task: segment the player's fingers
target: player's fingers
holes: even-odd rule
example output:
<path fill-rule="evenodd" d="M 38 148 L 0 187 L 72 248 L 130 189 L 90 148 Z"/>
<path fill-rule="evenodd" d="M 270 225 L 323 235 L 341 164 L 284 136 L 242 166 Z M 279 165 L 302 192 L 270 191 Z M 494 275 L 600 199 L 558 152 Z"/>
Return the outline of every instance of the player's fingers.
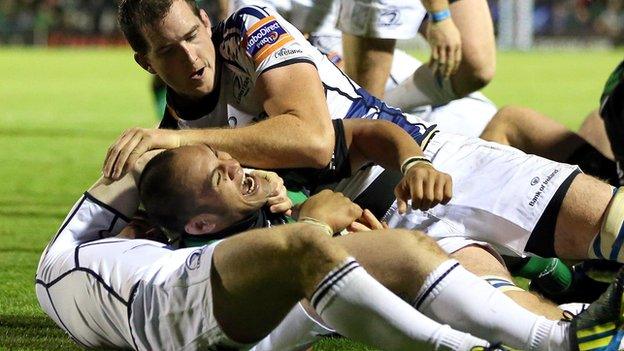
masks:
<path fill-rule="evenodd" d="M 452 178 L 448 176 L 444 185 L 444 199 L 441 203 L 446 204 L 452 199 L 453 193 L 452 189 L 453 185 Z"/>
<path fill-rule="evenodd" d="M 350 232 L 358 232 L 371 231 L 371 229 L 369 227 L 362 223 L 357 222 L 353 222 L 345 229 Z"/>
<path fill-rule="evenodd" d="M 126 161 L 133 152 L 136 147 L 141 141 L 141 137 L 135 134 L 125 145 L 119 154 L 117 158 L 117 163 L 122 165 L 121 172 L 120 174 L 124 174 L 128 170 L 128 166 L 126 165 Z"/>
<path fill-rule="evenodd" d="M 123 160 L 118 159 L 115 163 L 114 170 L 113 179 L 119 179 L 123 174 L 124 170 L 130 169 L 141 156 L 151 149 L 149 143 L 142 138 L 140 142 L 136 145 L 133 151 L 128 155 L 127 159 Z"/>
<path fill-rule="evenodd" d="M 445 185 L 446 181 L 445 177 L 439 177 L 436 182 L 434 187 L 435 197 L 437 201 L 436 205 L 440 203 L 444 203 L 446 199 L 445 192 Z"/>
<path fill-rule="evenodd" d="M 455 65 L 453 70 L 451 74 L 453 74 L 457 73 L 458 70 L 462 60 L 462 50 L 461 45 L 457 47 L 455 53 Z"/>
<path fill-rule="evenodd" d="M 383 225 L 371 211 L 367 209 L 364 209 L 362 216 L 361 221 L 366 223 L 367 226 L 372 230 L 376 230 L 383 229 Z"/>
<path fill-rule="evenodd" d="M 448 60 L 446 48 L 444 47 L 440 47 L 438 52 L 439 56 L 439 70 L 440 74 L 445 75 L 447 68 Z"/>
<path fill-rule="evenodd" d="M 436 201 L 434 189 L 435 183 L 435 176 L 433 175 L 426 179 L 423 183 L 423 199 L 419 208 L 424 211 L 436 205 Z"/>
<path fill-rule="evenodd" d="M 423 184 L 422 179 L 417 179 L 417 180 L 411 183 L 410 186 L 410 190 L 412 202 L 412 209 L 420 209 L 423 198 L 424 193 L 423 192 Z"/>
<path fill-rule="evenodd" d="M 289 201 L 285 201 L 274 205 L 271 205 L 269 208 L 271 213 L 284 213 L 292 208 L 292 203 Z"/>
<path fill-rule="evenodd" d="M 102 171 L 105 177 L 110 177 L 112 166 L 116 158 L 118 145 L 121 141 L 125 139 L 129 131 L 126 130 L 117 138 L 113 144 L 111 144 L 107 150 Z"/>
<path fill-rule="evenodd" d="M 400 214 L 404 214 L 407 210 L 407 196 L 406 192 L 403 191 L 403 187 L 401 182 L 400 184 L 396 186 L 394 192 L 397 202 L 397 207 L 398 211 Z"/>
<path fill-rule="evenodd" d="M 431 57 L 429 62 L 429 66 L 433 73 L 434 72 L 435 73 L 437 71 L 439 63 L 438 47 L 436 46 L 432 46 L 431 49 Z"/>
<path fill-rule="evenodd" d="M 114 179 L 114 175 L 115 167 L 119 155 L 122 151 L 125 146 L 136 134 L 136 130 L 131 129 L 126 131 L 120 136 L 116 142 L 109 147 L 105 161 L 104 172 L 103 172 L 106 177 Z"/>
<path fill-rule="evenodd" d="M 444 74 L 444 76 L 448 78 L 451 74 L 452 72 L 455 68 L 456 61 L 455 54 L 455 48 L 451 47 L 447 47 L 449 48 L 446 48 L 447 62 L 446 68 Z"/>

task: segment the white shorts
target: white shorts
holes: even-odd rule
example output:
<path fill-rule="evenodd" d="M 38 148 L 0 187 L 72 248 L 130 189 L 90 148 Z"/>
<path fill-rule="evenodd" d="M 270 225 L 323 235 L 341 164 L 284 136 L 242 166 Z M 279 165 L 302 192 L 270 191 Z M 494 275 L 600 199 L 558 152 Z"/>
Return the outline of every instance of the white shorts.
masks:
<path fill-rule="evenodd" d="M 135 294 L 131 304 L 131 324 L 135 342 L 140 349 L 154 350 L 159 349 L 202 350 L 216 350 L 225 347 L 231 347 L 238 348 L 251 346 L 238 343 L 230 339 L 223 333 L 214 316 L 210 276 L 212 264 L 212 256 L 217 243 L 192 249 L 183 249 L 175 251 L 191 251 L 185 258 L 184 266 L 178 266 L 174 273 L 169 272 L 164 281 L 159 281 L 156 274 L 153 281 L 143 281 L 137 285 Z"/>
<path fill-rule="evenodd" d="M 420 1 L 390 0 L 341 0 L 341 4 L 338 22 L 338 28 L 347 33 L 358 36 L 385 39 L 410 39 L 416 36 L 420 26 L 427 12 Z"/>
<path fill-rule="evenodd" d="M 458 134 L 478 138 L 497 111 L 496 105 L 487 98 L 481 92 L 476 92 L 460 99 L 454 100 L 444 105 L 436 107 L 426 106 L 407 111 L 409 113 L 417 116 L 428 123 L 437 125 L 439 130 L 449 133 Z"/>
<path fill-rule="evenodd" d="M 391 212 L 386 220 L 393 227 L 403 227 L 422 230 L 435 239 L 454 237 L 462 237 L 489 243 L 502 255 L 522 256 L 531 234 L 554 194 L 568 177 L 580 168 L 576 166 L 555 162 L 538 156 L 526 154 L 514 148 L 473 138 L 440 132 L 431 139 L 424 153 L 438 170 L 450 174 L 453 180 L 453 198 L 446 206 L 439 205 L 425 212 L 419 211 L 410 211 L 405 215 L 399 215 L 396 211 L 396 202 L 392 207 Z"/>
<path fill-rule="evenodd" d="M 534 155 L 530 155 L 511 147 L 459 135 L 440 132 L 431 138 L 424 153 L 438 170 L 450 174 L 453 180 L 453 199 L 446 205 L 439 205 L 427 211 L 411 210 L 405 215 L 398 214 L 395 201 L 384 218 L 390 227 L 421 230 L 438 241 L 446 252 L 451 253 L 466 246 L 487 243 L 502 255 L 523 256 L 528 239 L 554 194 L 568 177 L 580 168 L 576 166 L 556 162 Z M 383 170 L 380 166 L 375 166 L 340 183 L 336 188 L 354 200 Z"/>
<path fill-rule="evenodd" d="M 338 12 L 340 5 L 339 1 L 291 0 L 291 9 L 288 21 L 298 29 L 305 34 L 310 34 L 318 36 L 336 36 L 340 38 L 341 32 L 336 28 Z"/>

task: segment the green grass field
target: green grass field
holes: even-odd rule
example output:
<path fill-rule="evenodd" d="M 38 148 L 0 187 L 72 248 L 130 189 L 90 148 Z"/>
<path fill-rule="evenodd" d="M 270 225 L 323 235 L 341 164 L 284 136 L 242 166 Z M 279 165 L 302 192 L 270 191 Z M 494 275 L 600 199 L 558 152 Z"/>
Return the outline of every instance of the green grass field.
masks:
<path fill-rule="evenodd" d="M 34 294 L 34 275 L 41 251 L 55 232 L 74 201 L 99 175 L 106 149 L 121 131 L 130 126 L 152 127 L 156 122 L 148 89 L 150 77 L 133 62 L 131 51 L 122 49 L 110 50 L 45 50 L 0 48 L 0 350 L 67 350 L 77 348 L 40 310 Z M 574 128 L 578 126 L 588 111 L 597 107 L 599 94 L 606 77 L 624 55 L 624 51 L 600 52 L 499 53 L 497 77 L 485 92 L 497 105 L 520 104 L 535 108 Z M 319 350 L 360 350 L 364 348 L 342 341 L 323 343 Z"/>

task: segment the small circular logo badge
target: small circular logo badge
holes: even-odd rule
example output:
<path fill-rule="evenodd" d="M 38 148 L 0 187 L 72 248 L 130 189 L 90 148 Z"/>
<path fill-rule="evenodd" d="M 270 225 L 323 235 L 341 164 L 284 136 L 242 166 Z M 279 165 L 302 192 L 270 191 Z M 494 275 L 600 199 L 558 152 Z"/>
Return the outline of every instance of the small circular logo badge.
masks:
<path fill-rule="evenodd" d="M 188 256 L 186 261 L 186 265 L 188 269 L 193 270 L 197 269 L 200 265 L 201 255 L 203 250 L 199 248 L 199 250 L 194 251 Z"/>
<path fill-rule="evenodd" d="M 538 182 L 539 184 L 540 178 L 538 177 L 534 177 L 531 181 L 530 183 L 532 186 L 537 184 Z"/>
<path fill-rule="evenodd" d="M 232 116 L 231 115 L 228 119 L 228 124 L 230 128 L 234 128 L 236 127 L 238 122 L 236 117 Z"/>

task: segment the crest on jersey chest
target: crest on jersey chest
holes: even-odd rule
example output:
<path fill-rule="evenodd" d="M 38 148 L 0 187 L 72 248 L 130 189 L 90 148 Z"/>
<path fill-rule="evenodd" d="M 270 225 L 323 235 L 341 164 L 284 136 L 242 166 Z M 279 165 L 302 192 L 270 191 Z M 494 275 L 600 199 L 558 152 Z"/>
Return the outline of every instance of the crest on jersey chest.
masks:
<path fill-rule="evenodd" d="M 253 85 L 252 79 L 246 75 L 240 75 L 236 74 L 233 76 L 232 89 L 232 93 L 233 101 L 238 104 L 241 104 L 242 100 L 249 94 Z"/>

